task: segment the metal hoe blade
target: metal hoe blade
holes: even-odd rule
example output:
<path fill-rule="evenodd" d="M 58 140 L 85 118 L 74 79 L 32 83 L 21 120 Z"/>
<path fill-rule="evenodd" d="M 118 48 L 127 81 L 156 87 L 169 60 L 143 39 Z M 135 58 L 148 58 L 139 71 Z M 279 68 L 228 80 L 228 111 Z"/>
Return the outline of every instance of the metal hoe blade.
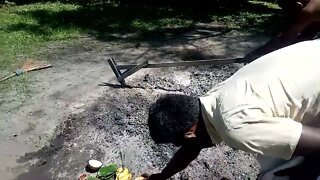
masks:
<path fill-rule="evenodd" d="M 217 59 L 200 60 L 192 61 L 175 62 L 165 63 L 158 63 L 150 64 L 149 65 L 148 60 L 146 60 L 139 64 L 121 65 L 117 65 L 117 64 L 114 59 L 115 58 L 110 58 L 109 57 L 108 62 L 116 77 L 118 82 L 120 83 L 122 87 L 126 86 L 125 82 L 125 78 L 126 78 L 131 75 L 143 68 L 155 68 L 168 67 L 189 66 L 209 65 L 220 64 L 245 63 L 243 62 L 245 62 L 243 58 L 237 58 Z"/>

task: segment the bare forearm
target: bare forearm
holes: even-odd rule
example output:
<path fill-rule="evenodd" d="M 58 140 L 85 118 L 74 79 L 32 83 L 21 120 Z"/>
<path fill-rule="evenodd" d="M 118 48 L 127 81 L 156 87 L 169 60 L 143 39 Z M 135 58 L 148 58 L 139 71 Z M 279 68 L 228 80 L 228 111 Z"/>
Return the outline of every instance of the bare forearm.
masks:
<path fill-rule="evenodd" d="M 305 156 L 320 156 L 320 128 L 315 127 L 303 126 L 302 131 L 302 133 L 295 151 L 294 154 L 294 155 Z"/>
<path fill-rule="evenodd" d="M 250 62 L 264 55 L 276 50 L 292 44 L 297 42 L 300 35 L 305 29 L 308 26 L 313 22 L 313 19 L 306 13 L 301 13 L 299 17 L 297 18 L 293 24 L 289 26 L 287 30 L 272 39 L 264 45 L 256 49 L 245 57 L 246 60 Z"/>
<path fill-rule="evenodd" d="M 246 59 L 251 61 L 256 59 L 264 55 L 281 48 L 291 44 L 295 42 L 295 38 L 297 37 L 290 34 L 279 34 L 279 35 L 275 37 L 262 46 L 256 49 L 247 55 L 245 58 Z"/>
<path fill-rule="evenodd" d="M 174 156 L 163 170 L 161 173 L 163 179 L 167 179 L 186 168 L 198 155 L 200 153 L 201 149 L 190 149 L 187 147 L 181 147 Z"/>
<path fill-rule="evenodd" d="M 295 40 L 297 36 L 297 34 L 287 33 L 284 33 L 280 34 L 271 40 L 261 48 L 258 48 L 256 51 L 261 54 L 263 55 L 269 53 L 273 51 L 289 45 L 295 42 Z"/>

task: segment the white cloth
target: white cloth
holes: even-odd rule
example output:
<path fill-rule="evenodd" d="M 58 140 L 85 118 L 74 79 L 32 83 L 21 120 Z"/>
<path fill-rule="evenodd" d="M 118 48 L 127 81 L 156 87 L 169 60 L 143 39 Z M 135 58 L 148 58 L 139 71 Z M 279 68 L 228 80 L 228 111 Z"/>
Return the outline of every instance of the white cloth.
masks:
<path fill-rule="evenodd" d="M 320 119 L 316 120 L 320 110 L 320 40 L 313 40 L 299 43 L 275 51 L 260 58 L 245 66 L 225 81 L 219 84 L 200 98 L 205 124 L 213 143 L 217 143 L 223 140 L 228 145 L 234 148 L 243 150 L 248 152 L 257 153 L 261 155 L 285 159 L 290 159 L 295 149 L 300 137 L 302 130 L 302 124 L 316 126 L 320 126 Z"/>

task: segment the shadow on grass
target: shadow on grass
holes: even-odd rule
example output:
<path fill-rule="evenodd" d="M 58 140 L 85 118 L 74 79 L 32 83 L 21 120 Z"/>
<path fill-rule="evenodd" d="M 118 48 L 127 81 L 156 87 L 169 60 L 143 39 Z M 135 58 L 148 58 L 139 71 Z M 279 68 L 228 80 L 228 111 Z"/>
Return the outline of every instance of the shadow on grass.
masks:
<path fill-rule="evenodd" d="M 218 21 L 225 21 L 225 23 L 234 23 L 238 29 L 245 31 L 254 30 L 262 31 L 278 28 L 279 23 L 279 9 L 274 9 L 262 4 L 248 3 L 243 3 L 237 6 L 231 5 L 220 5 L 216 3 L 189 4 L 181 2 L 184 6 L 165 4 L 166 5 L 155 4 L 149 5 L 135 4 L 134 6 L 109 4 L 97 5 L 82 5 L 75 9 L 69 10 L 56 11 L 44 9 L 38 9 L 20 12 L 18 14 L 29 17 L 37 21 L 37 25 L 22 23 L 14 24 L 6 28 L 6 31 L 26 31 L 33 34 L 40 35 L 49 36 L 53 29 L 64 29 L 79 28 L 83 31 L 88 33 L 102 40 L 145 40 L 151 38 L 163 38 L 168 35 L 179 35 L 199 28 L 198 23 L 206 23 L 216 20 L 212 17 L 218 17 Z M 211 28 L 211 30 L 226 32 L 236 27 L 224 26 L 226 27 L 219 27 Z M 241 13 L 250 13 L 247 15 L 241 15 Z"/>

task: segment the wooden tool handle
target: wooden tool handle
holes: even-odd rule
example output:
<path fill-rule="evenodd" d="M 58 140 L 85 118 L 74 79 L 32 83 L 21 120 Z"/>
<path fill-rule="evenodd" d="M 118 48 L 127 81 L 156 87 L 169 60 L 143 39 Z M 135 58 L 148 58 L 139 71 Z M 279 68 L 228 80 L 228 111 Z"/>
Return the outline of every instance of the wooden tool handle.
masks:
<path fill-rule="evenodd" d="M 17 74 L 15 73 L 14 73 L 10 75 L 2 78 L 1 80 L 0 78 L 0 82 L 4 81 L 10 78 L 15 76 Z"/>

